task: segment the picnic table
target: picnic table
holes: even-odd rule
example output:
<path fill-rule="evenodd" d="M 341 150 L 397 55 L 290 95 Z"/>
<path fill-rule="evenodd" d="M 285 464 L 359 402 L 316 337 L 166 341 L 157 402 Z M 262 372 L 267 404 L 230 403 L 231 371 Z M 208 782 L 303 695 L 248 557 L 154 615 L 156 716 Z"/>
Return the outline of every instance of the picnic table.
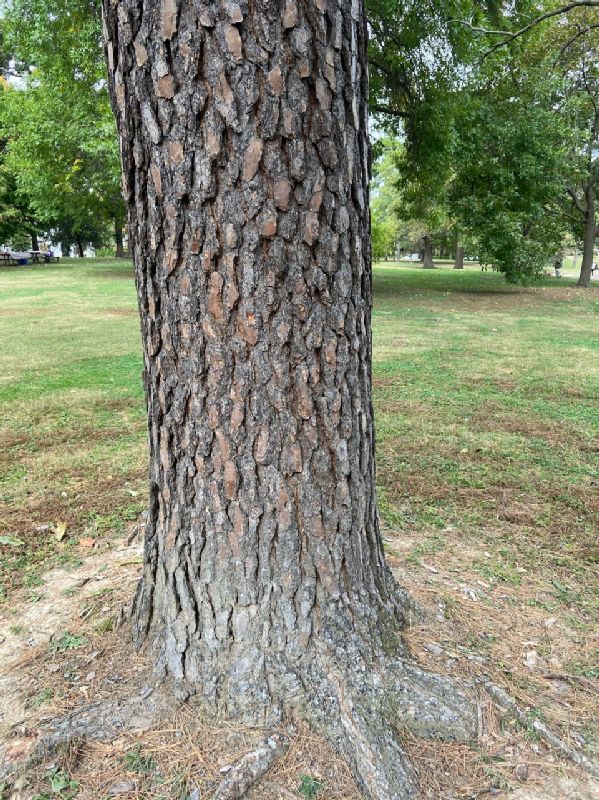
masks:
<path fill-rule="evenodd" d="M 11 265 L 25 265 L 29 263 L 59 263 L 59 257 L 39 250 L 23 251 L 24 252 L 8 251 L 0 252 L 0 264 Z"/>

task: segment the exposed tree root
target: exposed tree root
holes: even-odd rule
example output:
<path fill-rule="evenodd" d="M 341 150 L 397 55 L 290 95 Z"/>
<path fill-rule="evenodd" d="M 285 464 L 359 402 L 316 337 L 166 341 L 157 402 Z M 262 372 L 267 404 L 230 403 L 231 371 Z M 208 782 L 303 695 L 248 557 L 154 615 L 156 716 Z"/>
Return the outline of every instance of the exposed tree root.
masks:
<path fill-rule="evenodd" d="M 419 794 L 417 777 L 401 742 L 401 733 L 408 730 L 418 737 L 466 741 L 476 738 L 478 730 L 476 704 L 451 680 L 424 671 L 408 660 L 403 648 L 394 656 L 362 649 L 360 640 L 336 638 L 337 645 L 315 650 L 302 666 L 302 672 L 292 672 L 289 663 L 271 663 L 265 668 L 269 683 L 269 702 L 272 709 L 278 708 L 283 726 L 303 718 L 329 740 L 335 749 L 347 759 L 359 787 L 370 800 L 412 800 Z M 202 713 L 228 714 L 239 719 L 239 706 L 210 707 L 202 697 L 201 684 L 191 684 L 187 693 L 185 683 L 173 685 L 168 681 L 149 695 L 143 694 L 122 700 L 91 704 L 44 724 L 38 730 L 26 763 L 12 764 L 5 775 L 42 762 L 73 743 L 86 739 L 107 741 L 127 730 L 146 729 L 165 712 L 172 712 L 173 697 L 186 697 L 195 692 L 190 702 Z M 260 745 L 231 768 L 214 795 L 214 800 L 232 800 L 243 797 L 250 787 L 262 777 L 287 748 L 288 736 L 282 733 L 266 737 Z M 256 716 L 252 725 L 266 724 Z"/>
<path fill-rule="evenodd" d="M 523 725 L 532 728 L 540 738 L 562 755 L 595 777 L 599 777 L 599 766 L 583 754 L 572 748 L 556 735 L 543 723 L 537 719 L 533 719 L 502 689 L 492 682 L 483 680 L 480 685 L 499 707 Z"/>
<path fill-rule="evenodd" d="M 7 756 L 0 765 L 0 781 L 9 781 L 18 773 L 54 756 L 70 747 L 73 743 L 86 740 L 109 741 L 125 730 L 146 730 L 165 707 L 165 698 L 158 696 L 149 700 L 144 697 L 119 701 L 107 701 L 88 704 L 69 713 L 41 725 L 27 746 L 20 747 L 18 760 Z"/>
<path fill-rule="evenodd" d="M 428 673 L 409 663 L 385 659 L 371 668 L 353 669 L 349 676 L 330 672 L 328 680 L 328 706 L 318 694 L 312 698 L 312 709 L 327 708 L 327 715 L 317 714 L 316 725 L 349 762 L 360 789 L 372 800 L 410 800 L 418 795 L 417 777 L 401 742 L 401 732 L 408 730 L 418 737 L 465 741 L 476 739 L 478 732 L 478 718 L 476 704 L 449 679 Z"/>
<path fill-rule="evenodd" d="M 255 749 L 248 753 L 231 768 L 213 796 L 213 800 L 237 800 L 244 797 L 249 788 L 258 781 L 287 750 L 290 738 L 284 733 L 275 733 L 262 741 Z"/>

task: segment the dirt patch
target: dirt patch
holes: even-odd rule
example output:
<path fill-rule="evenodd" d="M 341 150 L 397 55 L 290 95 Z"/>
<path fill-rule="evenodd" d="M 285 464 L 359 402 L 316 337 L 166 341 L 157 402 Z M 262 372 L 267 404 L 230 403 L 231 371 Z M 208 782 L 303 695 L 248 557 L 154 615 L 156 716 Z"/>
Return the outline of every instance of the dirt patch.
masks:
<path fill-rule="evenodd" d="M 482 541 L 477 547 L 461 541 L 459 531 L 445 533 L 455 544 L 415 562 L 407 557 L 417 539 L 385 532 L 393 570 L 427 612 L 426 622 L 411 628 L 405 636 L 415 658 L 428 669 L 472 680 L 484 675 L 505 687 L 521 706 L 544 718 L 570 745 L 592 753 L 599 681 L 555 678 L 558 673 L 571 674 L 568 656 L 590 659 L 596 640 L 573 629 L 563 617 L 526 604 L 527 599 L 540 596 L 536 577 L 523 571 L 527 581 L 517 585 L 480 577 L 473 567 L 487 558 Z M 45 575 L 41 598 L 35 604 L 20 596 L 0 618 L 0 736 L 14 757 L 35 737 L 39 723 L 90 701 L 130 697 L 153 684 L 148 658 L 133 651 L 126 628 L 109 630 L 121 606 L 130 599 L 140 568 L 140 545 L 122 543 L 88 558 L 75 570 L 54 569 Z M 23 776 L 21 792 L 12 796 L 23 800 L 48 789 L 49 775 L 59 772 L 76 786 L 79 800 L 96 800 L 118 790 L 124 798 L 178 798 L 197 789 L 199 797 L 209 797 L 228 766 L 249 750 L 264 733 L 227 723 L 215 725 L 199 718 L 191 703 L 173 707 L 167 719 L 125 730 L 111 742 L 82 744 Z M 557 800 L 555 786 L 568 791 L 563 797 L 592 800 L 598 787 L 515 722 L 505 719 L 489 699 L 481 696 L 482 733 L 472 745 L 418 741 L 399 731 L 418 771 L 425 800 L 472 798 L 484 793 L 523 800 Z M 292 739 L 288 753 L 249 795 L 250 800 L 284 800 L 318 788 L 317 800 L 361 800 L 347 767 L 318 736 L 302 727 Z"/>
<path fill-rule="evenodd" d="M 422 302 L 418 303 L 416 298 L 410 302 L 414 305 L 419 305 L 434 313 L 441 312 L 447 314 L 449 305 L 451 311 L 472 311 L 477 314 L 502 312 L 509 306 L 510 310 L 517 308 L 530 309 L 548 304 L 578 302 L 585 297 L 574 288 L 546 287 L 531 287 L 525 288 L 505 286 L 491 291 L 477 290 L 448 291 L 449 298 L 432 303 L 426 292 L 421 292 Z"/>
<path fill-rule="evenodd" d="M 139 573 L 141 558 L 141 547 L 138 543 L 130 545 L 120 544 L 102 553 L 89 557 L 76 569 L 57 568 L 45 573 L 37 602 L 24 602 L 22 598 L 9 606 L 0 606 L 0 721 L 0 730 L 4 730 L 16 724 L 27 715 L 26 704 L 31 686 L 28 682 L 28 675 L 34 675 L 33 687 L 37 692 L 49 687 L 44 678 L 58 675 L 59 670 L 53 670 L 48 645 L 52 637 L 60 637 L 67 631 L 75 635 L 83 627 L 83 621 L 92 615 L 89 609 L 105 598 L 99 607 L 107 616 L 117 603 L 130 596 Z M 81 695 L 79 686 L 77 691 L 79 699 Z"/>

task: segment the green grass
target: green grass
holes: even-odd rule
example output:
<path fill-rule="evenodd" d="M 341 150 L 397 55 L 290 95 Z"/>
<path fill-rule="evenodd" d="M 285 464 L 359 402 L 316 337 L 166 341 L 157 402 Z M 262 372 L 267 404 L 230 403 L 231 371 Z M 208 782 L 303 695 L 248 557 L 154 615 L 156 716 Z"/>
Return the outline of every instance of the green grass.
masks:
<path fill-rule="evenodd" d="M 0 269 L 0 412 L 0 535 L 17 535 L 26 545 L 0 547 L 0 583 L 7 588 L 35 578 L 36 573 L 51 557 L 67 565 L 76 559 L 79 535 L 104 535 L 119 530 L 142 509 L 145 480 L 145 422 L 141 376 L 142 364 L 138 318 L 132 267 L 128 262 L 75 260 L 54 266 Z M 58 543 L 52 531 L 60 521 L 67 525 L 67 537 Z"/>
<path fill-rule="evenodd" d="M 415 558 L 437 547 L 440 529 L 459 530 L 463 541 L 482 541 L 495 551 L 493 560 L 475 566 L 484 579 L 515 584 L 523 578 L 516 568 L 530 565 L 546 569 L 548 576 L 564 576 L 566 586 L 574 579 L 580 590 L 569 596 L 585 613 L 597 608 L 597 534 L 599 516 L 599 290 L 578 291 L 570 280 L 548 278 L 535 288 L 509 287 L 498 274 L 469 270 L 462 273 L 444 269 L 433 272 L 382 265 L 375 270 L 375 306 L 373 315 L 374 389 L 378 442 L 377 456 L 382 518 L 392 528 L 419 538 Z"/>
<path fill-rule="evenodd" d="M 521 579 L 516 567 L 537 560 L 548 565 L 571 601 L 584 610 L 596 606 L 596 533 L 599 492 L 599 290 L 575 290 L 572 280 L 547 278 L 539 287 L 524 289 L 507 286 L 499 275 L 469 266 L 464 272 L 381 265 L 375 268 L 375 303 L 373 315 L 374 391 L 378 441 L 378 476 L 381 513 L 385 524 L 419 538 L 412 560 L 444 548 L 443 530 L 459 528 L 464 538 L 491 541 L 500 529 L 502 548 L 494 547 L 492 560 L 475 564 L 483 579 L 510 584 Z M 81 535 L 94 536 L 100 544 L 125 526 L 144 507 L 146 442 L 139 326 L 131 265 L 127 261 L 77 261 L 51 266 L 0 269 L 0 536 L 17 538 L 24 544 L 0 544 L 0 598 L 9 596 L 11 587 L 24 583 L 35 587 L 41 567 L 52 561 L 69 565 L 81 555 L 77 543 Z M 53 530 L 60 521 L 68 526 L 65 540 L 58 542 Z"/>

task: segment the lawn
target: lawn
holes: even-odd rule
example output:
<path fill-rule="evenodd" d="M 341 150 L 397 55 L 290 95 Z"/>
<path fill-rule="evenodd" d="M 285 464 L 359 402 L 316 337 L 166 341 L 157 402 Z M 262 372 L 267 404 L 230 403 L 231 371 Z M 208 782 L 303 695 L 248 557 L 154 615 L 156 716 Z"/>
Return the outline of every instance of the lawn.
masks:
<path fill-rule="evenodd" d="M 554 570 L 584 572 L 593 564 L 599 495 L 599 291 L 578 291 L 569 283 L 548 279 L 542 287 L 527 289 L 506 286 L 500 276 L 471 268 L 463 272 L 382 266 L 375 269 L 375 303 L 373 315 L 375 403 L 377 418 L 380 501 L 383 520 L 395 530 L 419 535 L 421 546 L 449 525 L 481 537 L 500 520 L 511 522 L 505 548 L 516 547 L 501 569 L 510 570 L 518 553 L 543 541 L 542 557 Z M 146 463 L 140 343 L 132 269 L 128 261 L 74 261 L 52 267 L 6 268 L 0 272 L 0 502 L 0 535 L 23 541 L 22 545 L 3 545 L 0 559 L 3 593 L 24 580 L 34 583 L 39 564 L 51 556 L 65 560 L 78 557 L 80 537 L 103 540 L 142 510 Z M 66 535 L 59 543 L 55 530 L 66 524 Z"/>
<path fill-rule="evenodd" d="M 599 578 L 597 536 L 599 525 L 599 289 L 577 290 L 572 280 L 548 278 L 535 288 L 508 287 L 499 275 L 477 269 L 424 271 L 410 266 L 379 265 L 375 269 L 373 381 L 376 418 L 379 503 L 389 563 L 431 616 L 407 634 L 415 655 L 424 666 L 472 677 L 473 672 L 490 675 L 561 734 L 592 754 L 599 752 L 599 739 L 593 721 L 599 674 Z M 43 595 L 42 571 L 53 564 L 77 565 L 89 552 L 107 550 L 143 509 L 147 458 L 139 328 L 132 269 L 128 261 L 73 261 L 55 266 L 0 269 L 0 599 L 9 613 L 12 596 L 35 602 Z M 510 773 L 485 757 L 463 779 L 507 786 Z M 507 730 L 513 759 L 525 758 L 529 731 Z M 436 750 L 430 763 L 469 763 L 470 754 Z M 547 679 L 553 674 L 569 676 L 566 684 Z M 553 767 L 538 755 L 537 771 Z M 420 744 L 413 755 L 417 761 L 424 752 Z"/>
<path fill-rule="evenodd" d="M 50 559 L 76 562 L 81 554 L 79 539 L 99 539 L 114 533 L 142 511 L 145 480 L 145 435 L 139 327 L 131 263 L 124 262 L 75 261 L 63 265 L 5 269 L 0 272 L 0 484 L 0 536 L 16 538 L 22 545 L 5 545 L 0 555 L 0 581 L 4 595 L 21 582 L 35 588 L 40 568 Z M 64 525 L 66 529 L 62 542 L 57 540 Z"/>

